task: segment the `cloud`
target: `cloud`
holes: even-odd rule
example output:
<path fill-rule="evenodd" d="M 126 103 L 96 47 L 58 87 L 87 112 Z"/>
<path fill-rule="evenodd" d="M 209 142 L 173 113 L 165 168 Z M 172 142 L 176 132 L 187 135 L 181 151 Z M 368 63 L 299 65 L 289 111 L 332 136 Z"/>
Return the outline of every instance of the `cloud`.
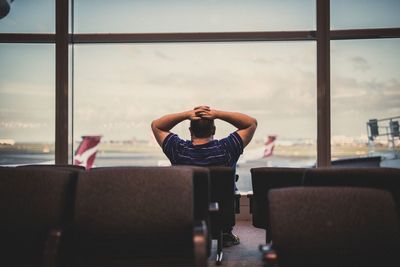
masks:
<path fill-rule="evenodd" d="M 358 70 L 362 72 L 365 72 L 371 68 L 369 64 L 365 58 L 358 56 L 350 58 L 350 60 L 353 65 L 354 70 Z"/>
<path fill-rule="evenodd" d="M 47 98 L 54 97 L 55 93 L 55 84 L 48 85 L 50 84 L 44 82 L 40 83 L 40 82 L 35 83 L 31 82 L 6 81 L 5 81 L 0 83 L 0 95 L 3 99 L 12 95 L 17 96 L 31 97 L 38 98 L 46 97 Z"/>
<path fill-rule="evenodd" d="M 174 58 L 165 53 L 164 53 L 160 51 L 155 51 L 154 54 L 156 57 L 161 59 L 169 61 L 173 61 L 174 59 Z"/>
<path fill-rule="evenodd" d="M 335 112 L 344 113 L 351 109 L 360 112 L 366 112 L 372 114 L 384 113 L 390 110 L 395 110 L 400 111 L 400 82 L 394 79 L 387 81 L 359 81 L 353 78 L 341 77 L 337 77 L 334 82 L 334 86 L 332 86 L 332 105 Z M 387 116 L 397 115 L 399 114 L 387 114 Z"/>
<path fill-rule="evenodd" d="M 262 57 L 258 57 L 252 60 L 254 63 L 261 64 L 271 64 L 275 62 L 276 62 L 276 60 L 264 58 Z"/>

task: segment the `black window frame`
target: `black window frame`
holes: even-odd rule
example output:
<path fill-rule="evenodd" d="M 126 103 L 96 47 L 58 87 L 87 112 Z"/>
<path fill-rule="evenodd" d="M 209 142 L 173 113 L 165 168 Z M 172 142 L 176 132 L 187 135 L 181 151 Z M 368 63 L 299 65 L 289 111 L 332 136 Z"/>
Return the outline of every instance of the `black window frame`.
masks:
<path fill-rule="evenodd" d="M 329 167 L 331 160 L 331 119 L 330 96 L 330 40 L 368 39 L 389 38 L 400 38 L 400 28 L 383 28 L 361 29 L 330 30 L 330 0 L 316 0 L 316 30 L 308 31 L 268 31 L 246 32 L 221 32 L 181 33 L 160 33 L 88 34 L 70 34 L 68 29 L 70 14 L 69 0 L 55 0 L 56 30 L 54 34 L 0 33 L 0 43 L 46 43 L 55 44 L 56 48 L 56 82 L 55 87 L 56 93 L 55 102 L 56 106 L 55 127 L 55 164 L 68 164 L 69 108 L 69 77 L 70 73 L 69 62 L 69 45 L 91 43 L 167 43 L 190 42 L 224 42 L 283 41 L 316 41 L 317 47 L 317 87 L 317 167 Z"/>

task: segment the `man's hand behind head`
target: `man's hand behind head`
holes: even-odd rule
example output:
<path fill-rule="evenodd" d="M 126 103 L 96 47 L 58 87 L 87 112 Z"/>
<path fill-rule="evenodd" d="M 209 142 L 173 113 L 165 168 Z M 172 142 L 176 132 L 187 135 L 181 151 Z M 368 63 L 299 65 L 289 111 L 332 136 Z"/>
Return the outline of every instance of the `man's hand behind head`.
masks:
<path fill-rule="evenodd" d="M 189 115 L 188 114 L 188 119 L 192 121 L 193 120 L 200 120 L 201 118 L 201 114 L 208 109 L 210 108 L 206 106 L 199 106 L 197 107 L 196 107 L 192 110 L 188 111 Z"/>
<path fill-rule="evenodd" d="M 196 110 L 201 109 L 210 110 L 210 107 L 205 105 L 201 105 L 203 106 L 198 106 L 193 109 Z"/>
<path fill-rule="evenodd" d="M 199 116 L 204 119 L 213 120 L 215 120 L 217 117 L 217 111 L 213 109 L 207 109 L 203 110 L 197 114 Z"/>
<path fill-rule="evenodd" d="M 206 114 L 207 111 L 210 111 L 210 108 L 207 106 L 197 106 L 190 112 L 191 114 L 189 118 L 191 120 L 197 120 L 202 119 L 204 114 Z"/>

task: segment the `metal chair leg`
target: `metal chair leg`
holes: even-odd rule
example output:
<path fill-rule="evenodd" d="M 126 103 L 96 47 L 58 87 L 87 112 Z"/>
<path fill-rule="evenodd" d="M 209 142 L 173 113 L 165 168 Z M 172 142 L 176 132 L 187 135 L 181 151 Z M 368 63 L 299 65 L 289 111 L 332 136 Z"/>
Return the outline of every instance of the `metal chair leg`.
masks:
<path fill-rule="evenodd" d="M 221 230 L 218 235 L 217 244 L 217 249 L 216 264 L 218 265 L 222 264 L 223 254 L 222 248 L 223 246 L 223 235 Z"/>

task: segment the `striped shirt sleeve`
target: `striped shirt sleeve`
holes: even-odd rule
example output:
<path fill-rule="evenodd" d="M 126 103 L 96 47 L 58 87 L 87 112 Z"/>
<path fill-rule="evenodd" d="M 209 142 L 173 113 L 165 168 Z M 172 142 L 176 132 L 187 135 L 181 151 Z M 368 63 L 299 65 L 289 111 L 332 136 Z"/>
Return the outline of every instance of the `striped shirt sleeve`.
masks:
<path fill-rule="evenodd" d="M 181 143 L 185 141 L 181 139 L 175 134 L 171 133 L 164 139 L 162 147 L 164 153 L 168 158 L 170 160 L 171 164 L 176 164 L 177 162 L 179 152 L 179 148 Z"/>
<path fill-rule="evenodd" d="M 229 155 L 229 165 L 235 165 L 243 151 L 244 148 L 242 139 L 241 138 L 237 132 L 232 132 L 229 136 L 225 138 L 220 140 L 220 143 L 224 146 L 226 150 Z"/>

